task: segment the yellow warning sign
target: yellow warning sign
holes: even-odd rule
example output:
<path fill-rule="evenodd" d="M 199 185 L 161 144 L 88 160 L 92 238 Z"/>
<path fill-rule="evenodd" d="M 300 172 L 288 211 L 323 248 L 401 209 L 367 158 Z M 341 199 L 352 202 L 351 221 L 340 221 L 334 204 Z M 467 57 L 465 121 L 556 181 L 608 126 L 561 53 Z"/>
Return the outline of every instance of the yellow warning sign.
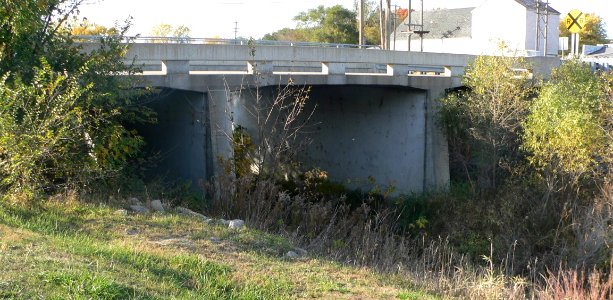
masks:
<path fill-rule="evenodd" d="M 567 15 L 565 19 L 565 22 L 566 26 L 570 33 L 577 33 L 581 31 L 584 27 L 586 22 L 585 14 L 580 11 L 576 9 L 572 9 Z"/>

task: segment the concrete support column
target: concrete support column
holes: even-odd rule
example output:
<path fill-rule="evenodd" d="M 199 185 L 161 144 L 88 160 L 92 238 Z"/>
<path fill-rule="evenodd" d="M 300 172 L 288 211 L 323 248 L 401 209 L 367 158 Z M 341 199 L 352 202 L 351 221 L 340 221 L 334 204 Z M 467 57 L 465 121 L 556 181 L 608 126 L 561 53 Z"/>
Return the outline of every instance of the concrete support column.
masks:
<path fill-rule="evenodd" d="M 439 127 L 438 116 L 438 112 L 440 108 L 440 102 L 437 100 L 444 95 L 445 89 L 440 88 L 438 89 L 429 89 L 427 93 L 425 112 L 425 130 L 426 134 L 425 145 L 425 164 L 424 191 L 433 190 L 448 189 L 450 180 L 449 171 L 449 155 L 447 139 L 443 129 Z"/>
<path fill-rule="evenodd" d="M 211 135 L 211 146 L 213 166 L 213 175 L 218 176 L 224 172 L 224 166 L 219 160 L 230 160 L 233 156 L 233 150 L 231 138 L 233 129 L 232 127 L 233 119 L 232 112 L 230 107 L 233 94 L 231 91 L 223 90 L 212 90 L 208 92 L 209 108 L 209 116 Z"/>
<path fill-rule="evenodd" d="M 189 74 L 190 68 L 189 60 L 163 60 L 162 63 L 162 72 L 163 72 L 168 75 L 183 74 Z"/>
<path fill-rule="evenodd" d="M 387 67 L 387 75 L 390 76 L 408 76 L 409 66 L 407 65 L 398 65 L 388 64 Z"/>

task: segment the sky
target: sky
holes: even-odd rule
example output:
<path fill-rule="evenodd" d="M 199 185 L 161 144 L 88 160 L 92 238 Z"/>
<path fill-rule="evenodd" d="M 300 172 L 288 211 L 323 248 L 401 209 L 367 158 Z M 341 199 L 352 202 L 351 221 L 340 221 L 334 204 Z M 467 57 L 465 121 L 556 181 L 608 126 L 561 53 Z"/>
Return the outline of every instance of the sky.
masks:
<path fill-rule="evenodd" d="M 260 38 L 264 35 L 285 27 L 294 28 L 295 22 L 291 19 L 301 12 L 322 5 L 327 7 L 339 4 L 352 9 L 356 0 L 91 0 L 80 9 L 80 16 L 100 25 L 111 26 L 117 22 L 121 23 L 129 17 L 133 17 L 133 24 L 129 34 L 134 35 L 148 36 L 154 26 L 161 23 L 166 23 L 174 26 L 185 25 L 191 29 L 190 36 L 196 38 L 234 38 L 234 27 L 238 28 L 238 36 Z M 572 9 L 595 13 L 604 19 L 609 38 L 613 38 L 613 0 L 550 0 L 550 5 L 564 15 Z M 436 8 L 456 8 L 477 6 L 486 0 L 424 0 L 425 9 Z M 398 0 L 391 3 L 403 7 L 408 7 L 409 0 Z M 420 0 L 413 0 L 413 6 L 420 6 Z"/>

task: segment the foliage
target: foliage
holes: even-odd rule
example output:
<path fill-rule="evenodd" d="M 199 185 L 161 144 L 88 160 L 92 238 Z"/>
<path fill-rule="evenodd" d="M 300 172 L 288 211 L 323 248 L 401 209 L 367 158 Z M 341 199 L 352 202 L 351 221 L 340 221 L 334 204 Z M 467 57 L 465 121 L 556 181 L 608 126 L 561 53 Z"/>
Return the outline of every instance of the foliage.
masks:
<path fill-rule="evenodd" d="M 64 24 L 83 1 L 64 0 L 42 1 L 8 1 L 1 7 L 0 32 L 0 72 L 2 76 L 0 92 L 3 98 L 0 110 L 0 161 L 0 192 L 18 193 L 28 197 L 68 184 L 78 184 L 83 187 L 93 180 L 116 174 L 137 151 L 143 142 L 136 132 L 125 129 L 124 123 L 152 120 L 152 113 L 133 102 L 134 97 L 143 93 L 132 89 L 134 81 L 116 75 L 120 73 L 131 74 L 138 70 L 133 66 L 125 65 L 122 59 L 128 48 L 121 43 L 129 24 L 115 29 L 119 36 L 103 36 L 95 46 L 91 45 L 87 54 L 75 42 L 68 26 Z"/>
<path fill-rule="evenodd" d="M 358 12 L 357 1 L 354 6 L 353 10 L 348 10 L 339 5 L 326 8 L 322 6 L 301 13 L 294 18 L 297 23 L 297 28 L 284 28 L 274 32 L 264 35 L 263 40 L 291 41 L 321 42 L 354 44 L 358 42 L 359 35 Z M 379 13 L 380 9 L 375 1 L 369 0 L 364 1 L 364 29 L 365 43 L 368 45 L 379 45 L 381 37 L 380 32 Z M 399 8 L 397 12 L 397 17 L 399 22 L 403 20 L 408 14 L 408 10 Z"/>
<path fill-rule="evenodd" d="M 613 107 L 606 94 L 606 86 L 603 80 L 593 73 L 589 65 L 572 60 L 566 62 L 560 67 L 554 71 L 552 78 L 542 89 L 540 94 L 531 105 L 530 114 L 525 122 L 524 147 L 531 152 L 531 162 L 538 167 L 553 172 L 560 172 L 564 174 L 571 174 L 573 178 L 578 178 L 591 171 L 595 171 L 595 166 L 606 156 L 610 146 L 611 140 L 606 136 L 607 120 L 613 113 Z"/>
<path fill-rule="evenodd" d="M 84 19 L 81 23 L 76 22 L 68 25 L 71 35 L 76 36 L 104 36 L 115 35 L 119 34 L 117 28 L 113 27 L 107 27 L 97 24 L 89 22 L 87 19 Z"/>
<path fill-rule="evenodd" d="M 189 35 L 191 31 L 187 26 L 181 25 L 177 27 L 172 27 L 174 26 L 164 23 L 156 25 L 151 29 L 150 35 L 153 37 L 158 37 L 175 38 L 174 40 L 179 43 L 183 43 L 187 41 L 190 37 Z M 168 42 L 168 40 L 158 39 L 154 39 L 153 42 Z"/>
<path fill-rule="evenodd" d="M 579 31 L 580 38 L 579 42 L 580 46 L 585 45 L 591 45 L 604 44 L 608 42 L 605 22 L 603 20 L 599 15 L 587 13 L 585 17 L 586 23 L 584 27 Z M 568 37 L 571 35 L 566 26 L 564 18 L 561 18 L 559 29 L 559 35 L 562 37 Z"/>
<path fill-rule="evenodd" d="M 469 181 L 474 188 L 476 183 L 480 188 L 489 189 L 495 189 L 500 182 L 502 175 L 511 171 L 509 167 L 521 160 L 518 141 L 521 131 L 521 122 L 527 113 L 528 101 L 534 92 L 532 82 L 527 71 L 529 65 L 521 58 L 500 56 L 482 57 L 477 58 L 467 69 L 463 80 L 467 90 L 453 93 L 442 99 L 441 118 L 442 124 L 448 134 L 452 159 L 459 165 L 465 175 L 465 179 Z"/>
<path fill-rule="evenodd" d="M 365 43 L 368 45 L 380 45 L 381 43 L 380 24 L 379 20 L 380 16 L 380 8 L 376 2 L 377 1 L 364 0 L 364 19 L 365 17 L 364 26 L 364 31 Z M 399 18 L 400 22 L 405 18 Z M 357 1 L 356 3 L 356 12 L 357 10 Z"/>
<path fill-rule="evenodd" d="M 273 33 L 265 35 L 262 39 L 269 40 L 278 40 L 297 41 L 314 42 L 335 43 L 356 44 L 358 39 L 358 33 L 356 24 L 356 12 L 347 9 L 340 5 L 336 5 L 331 7 L 320 6 L 301 13 L 293 18 L 297 23 L 296 29 L 285 28 Z"/>
<path fill-rule="evenodd" d="M 396 14 L 396 18 L 400 21 L 401 21 L 408 17 L 408 16 L 409 11 L 407 7 L 405 10 L 404 8 L 398 7 L 395 13 Z"/>
<path fill-rule="evenodd" d="M 0 169 L 3 179 L 0 186 L 11 187 L 18 191 L 23 191 L 35 186 L 43 186 L 46 180 L 54 181 L 59 176 L 77 177 L 76 172 L 85 172 L 96 164 L 93 158 L 94 145 L 85 129 L 87 124 L 82 110 L 76 103 L 91 86 L 82 88 L 77 81 L 80 74 L 74 76 L 53 73 L 46 63 L 42 69 L 37 69 L 31 85 L 24 84 L 19 78 L 13 85 L 6 82 L 6 76 L 0 84 L 0 96 L 3 100 L 0 110 L 0 155 L 2 159 Z M 78 156 L 84 146 L 93 156 Z M 73 168 L 79 164 L 82 168 Z M 52 178 L 44 178 L 50 174 Z"/>
<path fill-rule="evenodd" d="M 358 34 L 356 26 L 356 16 L 355 12 L 347 9 L 340 5 L 336 5 L 331 7 L 325 8 L 322 6 L 301 13 L 293 19 L 298 22 L 297 28 L 305 31 L 306 35 L 307 41 L 334 43 L 357 44 Z"/>
<path fill-rule="evenodd" d="M 239 125 L 234 129 L 232 138 L 234 154 L 233 158 L 234 162 L 234 167 L 235 175 L 238 177 L 244 176 L 252 172 L 253 158 L 251 155 L 255 150 L 255 146 L 250 136 L 245 128 Z"/>
<path fill-rule="evenodd" d="M 288 28 L 284 28 L 279 30 L 272 33 L 267 34 L 262 37 L 263 40 L 282 41 L 306 41 L 305 33 L 301 30 Z"/>

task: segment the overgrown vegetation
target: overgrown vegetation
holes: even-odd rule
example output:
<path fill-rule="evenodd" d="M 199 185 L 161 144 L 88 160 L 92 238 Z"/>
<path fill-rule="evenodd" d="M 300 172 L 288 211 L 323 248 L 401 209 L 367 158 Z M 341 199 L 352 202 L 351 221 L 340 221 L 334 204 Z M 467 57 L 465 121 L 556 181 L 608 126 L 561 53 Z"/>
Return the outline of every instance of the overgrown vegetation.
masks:
<path fill-rule="evenodd" d="M 382 191 L 356 192 L 327 180 L 325 171 L 315 169 L 285 178 L 256 175 L 245 165 L 250 165 L 247 152 L 255 150 L 250 136 L 240 129 L 234 136 L 250 146 L 235 148 L 242 160 L 235 166 L 242 171 L 239 177 L 230 176 L 221 186 L 226 188 L 221 201 L 213 203 L 212 209 L 217 213 L 244 218 L 250 226 L 288 236 L 307 249 L 350 265 L 367 266 L 409 277 L 418 285 L 448 296 L 474 299 L 593 297 L 600 299 L 611 292 L 609 280 L 611 256 L 611 218 L 613 210 L 610 177 L 611 155 L 611 74 L 593 73 L 589 67 L 577 61 L 567 61 L 553 73 L 551 80 L 544 82 L 530 74 L 531 66 L 520 57 L 478 57 L 468 69 L 464 78 L 465 89 L 451 93 L 442 99 L 441 122 L 449 137 L 453 182 L 450 191 L 419 195 L 393 197 Z M 279 171 L 296 160 L 290 154 L 283 161 L 271 160 Z M 565 158 L 583 163 L 559 162 Z M 572 171 L 573 166 L 581 166 L 580 173 Z"/>
<path fill-rule="evenodd" d="M 140 92 L 133 88 L 132 81 L 117 74 L 129 75 L 138 70 L 133 66 L 124 64 L 122 58 L 127 48 L 122 42 L 129 23 L 110 32 L 119 34 L 114 36 L 101 35 L 98 48 L 88 52 L 81 51 L 73 38 L 71 26 L 68 22 L 83 0 L 54 0 L 50 1 L 4 1 L 0 8 L 0 73 L 2 77 L 0 84 L 1 103 L 0 108 L 0 192 L 13 198 L 31 199 L 72 186 L 86 187 L 93 181 L 117 175 L 131 157 L 135 156 L 143 142 L 136 132 L 126 129 L 125 123 L 152 119 L 151 113 L 132 102 Z"/>
<path fill-rule="evenodd" d="M 229 137 L 234 146 L 234 159 L 221 162 L 227 169 L 210 186 L 215 188 L 206 206 L 180 189 L 181 196 L 169 196 L 174 191 L 154 192 L 173 198 L 166 202 L 186 202 L 220 216 L 245 219 L 249 227 L 282 235 L 286 239 L 266 235 L 262 242 L 260 231 L 228 232 L 206 225 L 204 232 L 193 230 L 202 225 L 173 216 L 151 218 L 113 215 L 110 209 L 31 202 L 25 210 L 18 200 L 44 199 L 105 186 L 104 180 L 119 176 L 144 143 L 137 133 L 126 128 L 125 123 L 151 121 L 152 113 L 133 102 L 140 93 L 125 76 L 139 70 L 121 61 L 126 50 L 122 35 L 127 27 L 101 31 L 100 48 L 84 53 L 76 43 L 66 22 L 82 1 L 57 0 L 53 1 L 5 1 L 0 8 L 0 98 L 0 194 L 0 225 L 9 228 L 1 233 L 17 229 L 34 242 L 11 234 L 17 248 L 3 242 L 0 249 L 18 250 L 16 255 L 0 256 L 0 264 L 20 263 L 14 259 L 33 251 L 77 258 L 69 268 L 54 272 L 57 262 L 37 259 L 25 269 L 40 276 L 10 277 L 0 273 L 1 297 L 31 297 L 69 293 L 74 296 L 99 298 L 160 297 L 265 298 L 303 296 L 304 287 L 294 288 L 288 276 L 274 277 L 283 265 L 265 274 L 275 279 L 232 277 L 226 264 L 204 260 L 188 247 L 199 236 L 212 237 L 210 230 L 243 243 L 263 246 L 248 263 L 260 266 L 289 248 L 287 239 L 311 252 L 353 267 L 366 267 L 403 277 L 404 286 L 413 284 L 443 296 L 486 299 L 515 298 L 611 298 L 613 198 L 611 169 L 613 161 L 613 74 L 597 73 L 578 61 L 566 61 L 546 83 L 530 75 L 531 66 L 520 57 L 478 57 L 466 71 L 463 90 L 451 92 L 441 100 L 440 121 L 448 136 L 453 181 L 450 190 L 420 195 L 392 196 L 394 190 L 377 187 L 374 179 L 372 191 L 351 191 L 329 180 L 324 169 L 304 170 L 296 156 L 308 140 L 308 87 L 282 86 L 261 91 L 258 82 L 246 108 L 253 119 L 254 128 L 237 127 Z M 116 235 L 127 226 L 140 226 L 138 222 L 151 223 L 168 228 L 176 235 L 192 232 L 191 240 L 181 239 L 188 252 L 176 256 L 164 251 L 139 250 L 143 245 Z M 318 27 L 335 25 L 330 17 L 340 14 L 344 20 L 355 18 L 355 14 L 322 8 L 299 16 L 305 31 L 321 39 L 355 36 L 354 24 L 341 24 L 339 31 L 321 31 Z M 319 294 L 307 289 L 306 296 L 338 296 L 347 293 L 346 286 L 332 282 Z M 139 179 L 127 183 L 139 187 L 149 201 L 153 192 Z M 102 271 L 84 263 L 89 259 L 102 265 Z M 413 292 L 403 291 L 394 296 L 412 298 Z M 45 283 L 40 289 L 30 288 L 37 280 Z M 117 191 L 117 200 L 125 197 Z"/>

